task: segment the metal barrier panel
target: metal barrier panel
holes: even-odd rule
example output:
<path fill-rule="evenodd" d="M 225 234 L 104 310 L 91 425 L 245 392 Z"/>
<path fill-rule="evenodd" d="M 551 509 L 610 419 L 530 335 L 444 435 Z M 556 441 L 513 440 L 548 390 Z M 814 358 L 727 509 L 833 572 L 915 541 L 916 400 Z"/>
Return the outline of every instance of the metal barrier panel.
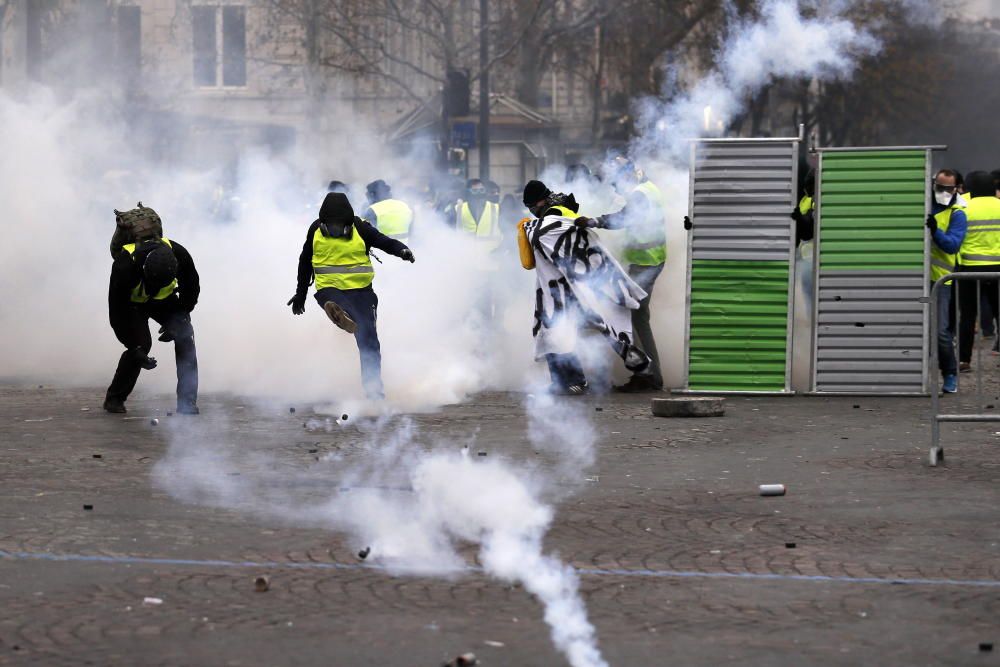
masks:
<path fill-rule="evenodd" d="M 823 393 L 926 394 L 928 345 L 926 296 L 928 289 L 927 257 L 924 222 L 928 208 L 930 148 L 898 149 L 820 149 L 818 188 L 816 285 L 813 372 L 813 391 Z"/>
<path fill-rule="evenodd" d="M 735 392 L 789 392 L 790 386 L 791 299 L 793 286 L 794 227 L 789 215 L 795 205 L 799 138 L 791 139 L 749 139 L 703 140 L 692 144 L 690 212 L 694 227 L 689 235 L 686 383 L 688 391 Z"/>

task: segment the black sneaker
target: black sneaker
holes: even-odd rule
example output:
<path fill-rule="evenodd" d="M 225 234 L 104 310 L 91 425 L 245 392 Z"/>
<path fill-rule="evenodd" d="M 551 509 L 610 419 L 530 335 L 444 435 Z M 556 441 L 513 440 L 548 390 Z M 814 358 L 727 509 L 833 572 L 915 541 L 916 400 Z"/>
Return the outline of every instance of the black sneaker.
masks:
<path fill-rule="evenodd" d="M 199 415 L 200 411 L 196 404 L 178 404 L 176 411 L 177 414 L 194 415 Z"/>
<path fill-rule="evenodd" d="M 105 400 L 103 404 L 103 408 L 106 412 L 116 414 L 123 414 L 127 412 L 124 401 L 108 397 Z"/>
<path fill-rule="evenodd" d="M 657 383 L 651 375 L 633 375 L 626 384 L 614 387 L 613 390 L 622 393 L 636 393 L 657 392 L 662 391 L 663 387 L 662 383 Z"/>

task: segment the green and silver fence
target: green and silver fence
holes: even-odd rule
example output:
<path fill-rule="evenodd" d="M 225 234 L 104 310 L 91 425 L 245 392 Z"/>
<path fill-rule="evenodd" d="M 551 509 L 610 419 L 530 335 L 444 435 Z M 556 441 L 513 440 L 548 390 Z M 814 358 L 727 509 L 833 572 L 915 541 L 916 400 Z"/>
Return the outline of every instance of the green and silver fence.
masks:
<path fill-rule="evenodd" d="M 685 387 L 688 392 L 731 392 L 790 393 L 791 377 L 792 304 L 794 273 L 794 224 L 789 215 L 795 206 L 800 137 L 777 139 L 709 139 L 692 142 L 689 212 L 694 227 L 689 235 L 687 282 Z"/>
<path fill-rule="evenodd" d="M 819 148 L 813 345 L 812 386 L 813 393 L 878 394 L 926 394 L 928 387 L 929 241 L 923 225 L 928 211 L 932 152 L 942 147 Z"/>

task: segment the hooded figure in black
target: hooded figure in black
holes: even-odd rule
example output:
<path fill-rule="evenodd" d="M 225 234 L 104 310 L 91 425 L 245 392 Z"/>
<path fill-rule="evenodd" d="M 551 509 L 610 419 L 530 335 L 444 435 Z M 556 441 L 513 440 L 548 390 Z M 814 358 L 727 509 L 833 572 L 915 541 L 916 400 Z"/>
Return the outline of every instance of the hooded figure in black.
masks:
<path fill-rule="evenodd" d="M 347 196 L 342 193 L 328 193 L 325 198 L 316 221 L 311 224 L 299 259 L 296 294 L 288 302 L 296 316 L 304 313 L 308 287 L 315 282 L 316 288 L 315 298 L 335 325 L 354 335 L 359 349 L 363 385 L 368 398 L 379 399 L 384 397 L 381 375 L 381 357 L 376 325 L 378 299 L 372 287 L 374 271 L 370 258 L 371 249 L 376 248 L 413 263 L 414 255 L 404 243 L 383 234 L 368 222 L 356 217 Z"/>
<path fill-rule="evenodd" d="M 191 256 L 183 246 L 175 241 L 157 237 L 138 244 L 127 244 L 115 257 L 111 273 L 109 291 L 109 318 L 116 337 L 126 347 L 106 396 L 104 410 L 114 413 L 126 413 L 125 402 L 135 385 L 142 369 L 154 369 L 157 361 L 148 355 L 152 345 L 148 322 L 151 318 L 161 325 L 159 341 L 174 342 L 177 373 L 177 412 L 181 414 L 197 414 L 198 368 L 193 329 L 190 314 L 197 303 L 200 293 L 199 277 Z"/>

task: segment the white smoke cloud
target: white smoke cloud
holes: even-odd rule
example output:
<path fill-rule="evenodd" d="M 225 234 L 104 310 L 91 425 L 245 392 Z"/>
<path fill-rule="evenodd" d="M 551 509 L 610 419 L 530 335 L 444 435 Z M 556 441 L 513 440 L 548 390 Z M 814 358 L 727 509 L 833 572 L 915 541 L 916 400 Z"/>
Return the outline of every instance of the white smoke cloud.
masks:
<path fill-rule="evenodd" d="M 541 397 L 526 404 L 531 445 L 551 458 L 553 474 L 540 467 L 514 462 L 495 454 L 488 457 L 469 456 L 470 445 L 422 438 L 410 420 L 380 420 L 360 426 L 367 431 L 363 454 L 354 464 L 335 458 L 315 465 L 315 469 L 274 474 L 282 468 L 271 453 L 254 450 L 223 421 L 216 426 L 170 420 L 166 424 L 171 445 L 166 457 L 153 469 L 155 482 L 177 497 L 192 502 L 207 503 L 301 525 L 318 526 L 350 534 L 356 546 L 371 546 L 369 559 L 397 575 L 466 576 L 472 565 L 461 554 L 462 545 L 477 545 L 478 560 L 486 574 L 507 582 L 520 584 L 543 604 L 554 643 L 573 667 L 606 667 L 579 591 L 579 579 L 574 569 L 544 551 L 543 540 L 554 518 L 555 482 L 579 476 L 593 461 L 596 436 L 580 406 Z"/>

